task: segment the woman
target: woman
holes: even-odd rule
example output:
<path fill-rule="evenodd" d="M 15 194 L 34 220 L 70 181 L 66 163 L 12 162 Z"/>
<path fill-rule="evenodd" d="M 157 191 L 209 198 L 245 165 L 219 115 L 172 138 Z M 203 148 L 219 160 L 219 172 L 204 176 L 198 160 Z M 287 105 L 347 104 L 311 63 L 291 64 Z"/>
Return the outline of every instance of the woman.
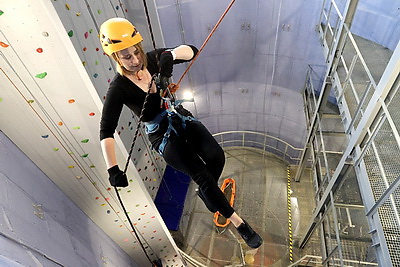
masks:
<path fill-rule="evenodd" d="M 211 212 L 218 211 L 232 222 L 242 237 L 251 248 L 258 248 L 262 243 L 262 239 L 233 209 L 218 186 L 218 180 L 222 172 L 225 162 L 224 152 L 210 133 L 198 120 L 194 119 L 191 113 L 180 106 L 174 116 L 166 116 L 165 106 L 160 104 L 162 100 L 159 90 L 153 83 L 149 89 L 149 85 L 153 75 L 159 73 L 162 81 L 172 76 L 173 64 L 191 61 L 199 50 L 192 45 L 181 45 L 173 49 L 159 49 L 145 54 L 141 43 L 143 39 L 137 30 L 128 20 L 121 18 L 112 18 L 102 24 L 100 30 L 100 39 L 104 52 L 115 60 L 118 68 L 118 72 L 110 84 L 104 104 L 100 126 L 100 133 L 101 145 L 109 173 L 109 179 L 112 186 L 123 187 L 128 185 L 127 177 L 119 168 L 116 160 L 115 147 L 113 136 L 124 104 L 140 117 L 147 127 L 148 136 L 153 148 L 157 149 L 164 158 L 167 164 L 191 177 L 199 185 L 199 195 Z M 149 94 L 146 100 L 146 94 L 149 90 Z"/>

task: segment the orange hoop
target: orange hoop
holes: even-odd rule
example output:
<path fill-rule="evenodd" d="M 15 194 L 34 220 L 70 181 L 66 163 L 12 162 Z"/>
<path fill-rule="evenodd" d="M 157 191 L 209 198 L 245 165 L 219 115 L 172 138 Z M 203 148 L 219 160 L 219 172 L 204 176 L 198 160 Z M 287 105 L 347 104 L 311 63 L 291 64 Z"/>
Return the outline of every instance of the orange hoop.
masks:
<path fill-rule="evenodd" d="M 231 178 L 226 178 L 221 186 L 221 190 L 225 195 L 225 190 L 231 186 L 232 187 L 231 190 L 230 198 L 228 200 L 230 205 L 233 207 L 236 190 L 236 187 L 235 180 Z M 217 211 L 218 212 L 214 213 L 214 223 L 219 227 L 225 227 L 230 224 L 230 220 L 225 218 Z M 224 221 L 225 219 L 225 222 L 221 222 L 221 220 Z"/>

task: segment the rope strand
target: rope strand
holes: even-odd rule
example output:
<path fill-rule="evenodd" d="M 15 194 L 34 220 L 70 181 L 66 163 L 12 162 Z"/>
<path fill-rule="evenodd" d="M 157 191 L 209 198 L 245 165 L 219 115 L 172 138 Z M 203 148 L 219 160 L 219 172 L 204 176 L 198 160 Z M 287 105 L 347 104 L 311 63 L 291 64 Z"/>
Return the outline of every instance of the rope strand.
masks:
<path fill-rule="evenodd" d="M 208 42 L 211 37 L 214 33 L 232 6 L 236 0 L 232 0 L 231 2 L 223 13 L 218 21 L 200 48 L 198 52 L 195 56 L 191 61 L 189 65 L 184 72 L 179 80 L 176 85 L 179 86 L 181 82 L 185 76 L 200 54 Z"/>
<path fill-rule="evenodd" d="M 126 174 L 128 167 L 133 151 L 138 135 L 141 125 L 145 108 L 151 89 L 153 83 L 156 75 L 153 75 L 151 80 L 149 83 L 148 88 L 144 102 L 141 111 L 136 129 L 128 155 L 125 165 L 123 173 Z M 157 260 L 152 261 L 138 235 L 137 231 L 132 222 L 127 212 L 118 190 L 116 186 L 114 186 L 115 191 L 121 206 L 128 221 L 137 240 L 146 256 L 150 263 L 154 266 L 162 266 L 161 261 L 157 254 Z M 146 0 L 143 0 L 146 16 L 151 37 L 154 50 L 156 50 L 156 46 L 153 32 L 150 19 L 148 10 Z M 153 250 L 146 240 L 143 241 L 147 244 L 147 247 L 151 250 L 153 254 L 155 254 Z M 156 59 L 158 64 L 158 56 L 156 52 Z"/>
<path fill-rule="evenodd" d="M 156 75 L 153 75 L 148 87 L 148 90 L 142 107 L 137 126 L 128 155 L 128 156 L 123 173 L 126 174 L 136 140 L 140 129 L 143 116 L 148 97 L 150 93 L 151 87 L 155 79 Z M 180 83 L 202 51 L 207 43 L 218 27 L 227 13 L 230 9 L 235 1 L 236 0 L 232 0 L 231 2 L 218 21 L 200 48 L 198 52 L 192 60 L 187 68 L 175 86 L 179 87 Z M 114 187 L 118 198 L 121 205 L 130 225 L 139 243 L 147 258 L 153 265 L 158 266 L 162 266 L 160 259 L 153 261 L 150 258 L 146 250 L 138 236 L 135 228 L 131 221 L 129 216 L 123 203 L 118 191 L 117 187 Z M 154 50 L 156 51 L 156 47 L 155 40 L 148 11 L 146 0 L 143 0 L 144 7 L 151 37 Z M 159 60 L 157 52 L 156 57 L 157 65 L 159 65 Z M 171 98 L 173 96 L 168 89 L 168 94 Z M 147 241 L 145 240 L 149 248 L 153 251 Z"/>

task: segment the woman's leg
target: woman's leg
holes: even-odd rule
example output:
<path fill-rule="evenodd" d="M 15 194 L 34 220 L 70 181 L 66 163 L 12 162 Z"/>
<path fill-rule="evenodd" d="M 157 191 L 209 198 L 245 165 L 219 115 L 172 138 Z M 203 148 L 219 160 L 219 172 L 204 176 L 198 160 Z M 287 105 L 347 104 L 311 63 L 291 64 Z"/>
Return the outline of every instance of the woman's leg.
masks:
<path fill-rule="evenodd" d="M 186 131 L 187 140 L 172 135 L 167 144 L 164 153 L 164 159 L 169 165 L 189 175 L 199 186 L 199 188 L 203 195 L 205 203 L 209 202 L 217 210 L 226 218 L 229 218 L 237 229 L 239 233 L 249 246 L 253 248 L 258 248 L 263 242 L 262 238 L 254 231 L 246 221 L 242 220 L 230 205 L 226 198 L 218 186 L 217 182 L 224 166 L 225 160 L 224 154 L 222 149 L 206 128 L 200 122 L 188 123 Z"/>
<path fill-rule="evenodd" d="M 211 173 L 205 163 L 197 154 L 192 146 L 185 140 L 172 134 L 169 139 L 164 151 L 164 158 L 167 164 L 180 171 L 190 176 L 196 184 L 198 184 L 200 189 L 209 203 L 210 204 L 225 217 L 228 218 L 234 213 L 234 209 L 230 205 L 226 198 L 220 189 L 215 178 Z"/>
<path fill-rule="evenodd" d="M 206 167 L 212 175 L 217 182 L 220 177 L 224 167 L 225 163 L 225 157 L 223 149 L 221 147 L 205 126 L 199 121 L 189 121 L 186 126 L 186 130 L 187 142 L 204 162 Z"/>

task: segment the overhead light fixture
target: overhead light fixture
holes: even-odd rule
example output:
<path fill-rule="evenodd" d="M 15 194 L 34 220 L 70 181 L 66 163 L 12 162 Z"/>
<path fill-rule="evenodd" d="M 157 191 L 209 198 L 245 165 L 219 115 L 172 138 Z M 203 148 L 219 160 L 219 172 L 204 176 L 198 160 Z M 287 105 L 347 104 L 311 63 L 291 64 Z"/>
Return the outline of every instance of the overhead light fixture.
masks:
<path fill-rule="evenodd" d="M 183 100 L 186 102 L 194 102 L 194 97 L 192 92 L 190 91 L 184 91 L 183 94 Z"/>

